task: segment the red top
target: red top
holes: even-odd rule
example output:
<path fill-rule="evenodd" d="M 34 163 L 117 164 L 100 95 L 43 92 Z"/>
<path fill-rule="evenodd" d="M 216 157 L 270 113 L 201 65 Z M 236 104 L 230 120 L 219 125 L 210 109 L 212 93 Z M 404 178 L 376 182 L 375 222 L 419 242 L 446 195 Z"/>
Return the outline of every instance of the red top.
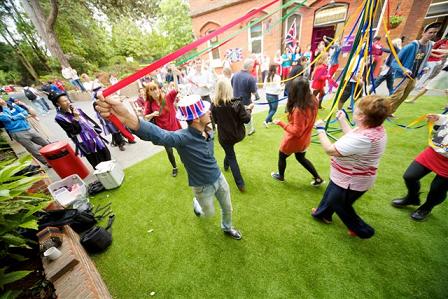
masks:
<path fill-rule="evenodd" d="M 144 109 L 144 115 L 150 114 L 155 111 L 160 111 L 160 115 L 153 118 L 155 124 L 161 128 L 170 131 L 175 131 L 181 128 L 179 121 L 176 118 L 176 107 L 173 105 L 176 101 L 176 97 L 178 93 L 176 90 L 172 90 L 167 94 L 165 96 L 165 103 L 161 109 L 160 105 L 155 101 L 146 101 Z"/>
<path fill-rule="evenodd" d="M 438 153 L 431 147 L 428 147 L 418 155 L 415 160 L 420 164 L 429 169 L 441 177 L 448 178 L 448 158 Z"/>
<path fill-rule="evenodd" d="M 327 79 L 328 79 L 328 68 L 326 64 L 323 64 L 316 68 L 316 69 L 314 73 L 312 85 L 312 88 L 316 90 L 321 90 L 325 88 L 325 84 Z"/>
<path fill-rule="evenodd" d="M 292 112 L 288 116 L 288 125 L 281 121 L 280 120 L 279 124 L 285 131 L 284 136 L 281 142 L 280 151 L 286 154 L 290 154 L 305 151 L 308 147 L 311 141 L 311 135 L 316 118 L 318 110 L 318 102 L 313 95 L 314 106 L 308 108 L 304 110 L 298 108 L 294 108 Z"/>
<path fill-rule="evenodd" d="M 260 65 L 257 59 L 254 61 L 254 65 L 251 71 L 251 75 L 256 78 L 258 77 L 257 74 L 257 66 L 259 66 Z"/>
<path fill-rule="evenodd" d="M 448 49 L 448 39 L 442 39 L 435 43 L 432 49 Z M 428 61 L 441 61 L 442 58 L 438 58 L 431 56 L 428 59 Z"/>

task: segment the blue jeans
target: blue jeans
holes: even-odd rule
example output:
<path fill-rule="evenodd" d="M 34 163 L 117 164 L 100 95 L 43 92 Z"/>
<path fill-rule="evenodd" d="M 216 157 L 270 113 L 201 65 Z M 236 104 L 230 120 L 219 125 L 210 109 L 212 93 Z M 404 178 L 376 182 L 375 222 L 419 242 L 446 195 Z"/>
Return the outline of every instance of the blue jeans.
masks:
<path fill-rule="evenodd" d="M 239 187 L 244 187 L 245 184 L 241 174 L 239 166 L 237 161 L 236 156 L 234 149 L 234 144 L 221 144 L 225 152 L 224 164 L 224 168 L 230 168 L 236 184 Z"/>
<path fill-rule="evenodd" d="M 45 101 L 43 97 L 37 97 L 33 102 L 41 113 L 45 113 L 49 111 L 51 109 Z"/>
<path fill-rule="evenodd" d="M 229 231 L 232 227 L 232 207 L 230 193 L 230 189 L 228 184 L 222 172 L 220 176 L 214 184 L 197 187 L 192 187 L 193 192 L 202 209 L 203 214 L 205 217 L 209 217 L 214 216 L 215 212 L 213 200 L 215 196 L 220 204 L 222 214 L 221 227 L 224 231 Z"/>
<path fill-rule="evenodd" d="M 394 78 L 393 73 L 394 72 L 390 71 L 385 75 L 381 75 L 376 78 L 373 85 L 374 85 L 375 89 L 379 87 L 383 81 L 386 81 L 387 86 L 390 96 L 393 92 L 394 88 Z M 371 94 L 373 90 L 373 86 L 370 91 Z"/>
<path fill-rule="evenodd" d="M 70 82 L 74 87 L 78 88 L 82 91 L 86 91 L 85 87 L 83 85 L 79 79 L 74 79 L 76 80 L 70 80 Z"/>
<path fill-rule="evenodd" d="M 268 123 L 272 122 L 272 119 L 277 110 L 278 106 L 278 101 L 279 97 L 278 95 L 270 94 L 266 94 L 266 98 L 268 102 L 269 106 L 269 111 L 267 116 L 265 120 L 266 123 Z"/>
<path fill-rule="evenodd" d="M 336 211 L 336 213 L 347 227 L 354 232 L 362 239 L 369 238 L 373 236 L 375 232 L 373 228 L 363 221 L 356 213 L 353 207 L 354 202 L 361 197 L 366 191 L 358 191 L 342 188 L 335 184 L 331 180 L 316 211 L 313 215 L 314 217 L 324 219 L 331 221 L 332 220 L 332 216 Z"/>

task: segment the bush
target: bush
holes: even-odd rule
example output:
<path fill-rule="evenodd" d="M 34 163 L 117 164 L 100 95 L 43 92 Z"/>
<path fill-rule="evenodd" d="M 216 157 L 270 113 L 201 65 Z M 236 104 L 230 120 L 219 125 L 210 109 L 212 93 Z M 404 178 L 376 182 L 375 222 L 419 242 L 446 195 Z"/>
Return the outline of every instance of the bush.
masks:
<path fill-rule="evenodd" d="M 37 217 L 33 215 L 48 205 L 49 198 L 45 195 L 32 194 L 28 194 L 27 191 L 34 183 L 43 179 L 43 176 L 30 176 L 18 175 L 18 173 L 30 165 L 32 160 L 30 156 L 26 156 L 18 159 L 0 162 L 0 242 L 0 259 L 2 265 L 5 265 L 4 260 L 11 258 L 17 260 L 24 260 L 24 257 L 11 252 L 11 249 L 19 247 L 25 248 L 29 248 L 29 244 L 33 241 L 26 238 L 22 233 L 23 229 L 30 229 L 35 230 L 38 228 Z M 0 270 L 0 289 L 3 289 L 4 285 L 15 281 L 24 277 L 30 273 L 29 271 L 14 271 L 7 273 L 8 267 L 2 267 Z"/>

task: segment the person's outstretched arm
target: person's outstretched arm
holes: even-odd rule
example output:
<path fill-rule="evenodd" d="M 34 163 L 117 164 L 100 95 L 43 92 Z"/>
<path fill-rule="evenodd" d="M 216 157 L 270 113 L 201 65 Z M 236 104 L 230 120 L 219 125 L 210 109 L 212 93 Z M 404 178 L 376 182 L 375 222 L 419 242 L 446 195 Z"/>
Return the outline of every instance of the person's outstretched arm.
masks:
<path fill-rule="evenodd" d="M 147 141 L 152 141 L 154 144 L 175 147 L 182 145 L 185 141 L 181 134 L 164 130 L 149 122 L 141 120 L 134 114 L 130 112 L 118 98 L 114 97 L 105 97 L 101 94 L 99 94 L 96 109 L 102 117 L 107 118 L 113 114 L 126 126 L 132 130 L 140 138 Z"/>

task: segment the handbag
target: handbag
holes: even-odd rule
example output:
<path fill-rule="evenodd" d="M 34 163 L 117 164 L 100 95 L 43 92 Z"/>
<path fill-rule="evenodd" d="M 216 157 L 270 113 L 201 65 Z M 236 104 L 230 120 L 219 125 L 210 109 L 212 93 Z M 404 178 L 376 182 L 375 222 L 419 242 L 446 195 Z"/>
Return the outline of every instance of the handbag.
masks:
<path fill-rule="evenodd" d="M 112 236 L 111 229 L 116 215 L 110 215 L 108 221 L 106 228 L 101 227 L 99 226 L 95 226 L 91 228 L 82 235 L 80 239 L 80 242 L 87 252 L 92 253 L 99 253 L 107 249 L 111 245 L 112 241 Z"/>

